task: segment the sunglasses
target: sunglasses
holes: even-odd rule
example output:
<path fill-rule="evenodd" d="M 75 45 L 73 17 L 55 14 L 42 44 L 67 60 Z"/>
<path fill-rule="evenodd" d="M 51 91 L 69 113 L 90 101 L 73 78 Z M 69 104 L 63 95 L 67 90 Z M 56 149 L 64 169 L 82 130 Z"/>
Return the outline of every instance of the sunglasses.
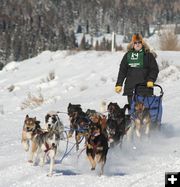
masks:
<path fill-rule="evenodd" d="M 134 42 L 134 44 L 142 44 L 142 41 L 136 41 L 138 42 Z"/>

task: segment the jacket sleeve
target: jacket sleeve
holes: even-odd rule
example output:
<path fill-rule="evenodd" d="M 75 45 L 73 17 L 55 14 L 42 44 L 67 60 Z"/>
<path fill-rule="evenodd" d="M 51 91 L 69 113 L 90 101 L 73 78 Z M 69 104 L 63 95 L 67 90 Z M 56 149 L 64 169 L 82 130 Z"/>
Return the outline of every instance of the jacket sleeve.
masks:
<path fill-rule="evenodd" d="M 118 76 L 116 84 L 116 86 L 122 86 L 125 78 L 126 78 L 127 74 L 128 65 L 127 62 L 127 53 L 126 53 L 123 58 L 120 64 Z"/>
<path fill-rule="evenodd" d="M 149 53 L 149 58 L 148 56 L 149 60 L 148 58 L 149 64 L 149 73 L 147 77 L 147 81 L 151 81 L 155 82 L 157 78 L 159 71 L 158 65 L 156 60 L 152 53 Z"/>

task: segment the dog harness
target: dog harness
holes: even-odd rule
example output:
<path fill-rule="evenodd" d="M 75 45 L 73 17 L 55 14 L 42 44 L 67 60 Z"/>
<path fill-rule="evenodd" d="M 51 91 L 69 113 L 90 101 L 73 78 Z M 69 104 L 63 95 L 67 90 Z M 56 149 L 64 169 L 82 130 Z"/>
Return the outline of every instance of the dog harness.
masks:
<path fill-rule="evenodd" d="M 136 119 L 139 119 L 142 125 L 143 123 L 144 125 L 143 121 L 147 115 L 149 111 L 148 108 L 146 108 L 141 112 L 135 111 L 135 112 L 131 114 L 131 118 L 134 122 Z"/>
<path fill-rule="evenodd" d="M 54 148 L 56 147 L 54 146 L 49 146 L 49 145 L 46 141 L 45 144 L 46 150 L 44 150 L 45 153 L 49 152 L 48 151 L 53 149 Z"/>
<path fill-rule="evenodd" d="M 87 145 L 89 149 L 93 149 L 93 153 L 97 153 L 98 151 L 102 151 L 103 150 L 103 146 L 100 146 L 101 142 L 99 141 L 98 140 L 100 136 L 100 133 L 99 132 L 97 133 L 92 134 L 89 142 Z"/>
<path fill-rule="evenodd" d="M 47 153 L 50 149 L 51 151 L 51 148 L 47 142 L 45 144 L 46 150 L 43 152 Z"/>

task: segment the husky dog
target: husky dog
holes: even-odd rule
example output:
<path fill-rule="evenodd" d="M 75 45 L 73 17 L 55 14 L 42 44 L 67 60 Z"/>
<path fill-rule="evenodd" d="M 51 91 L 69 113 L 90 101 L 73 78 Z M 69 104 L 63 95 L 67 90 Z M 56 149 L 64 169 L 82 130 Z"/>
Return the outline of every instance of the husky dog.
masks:
<path fill-rule="evenodd" d="M 28 116 L 30 115 L 26 115 L 24 122 L 22 133 L 22 137 L 21 141 L 25 151 L 29 151 L 30 146 L 30 142 L 31 142 L 35 132 L 40 131 L 42 131 L 40 125 L 40 121 L 37 121 L 35 116 L 34 118 L 30 117 Z M 32 162 L 32 156 L 33 158 L 32 151 L 31 149 L 30 155 L 29 162 Z"/>
<path fill-rule="evenodd" d="M 85 138 L 85 144 L 88 136 L 89 126 L 91 122 L 86 113 L 84 112 L 83 111 L 80 104 L 71 104 L 70 102 L 67 109 L 70 123 L 70 132 L 69 130 L 68 136 L 69 138 L 72 137 L 73 133 L 75 132 L 76 149 L 78 152 L 79 148 L 79 145 L 83 138 Z"/>
<path fill-rule="evenodd" d="M 135 131 L 138 138 L 142 138 L 141 137 L 144 129 L 144 133 L 149 136 L 150 127 L 151 121 L 149 110 L 146 108 L 145 107 L 143 102 L 136 102 L 135 105 L 135 109 L 134 107 L 135 111 L 134 114 L 132 116 L 135 128 Z"/>
<path fill-rule="evenodd" d="M 127 104 L 122 108 L 116 103 L 114 103 L 110 102 L 107 107 L 108 113 L 107 126 L 107 130 L 110 143 L 110 147 L 112 147 L 120 143 L 120 148 L 122 145 L 123 138 L 127 131 L 127 124 L 128 124 L 130 120 L 130 116 L 126 114 L 125 115 L 126 109 L 129 109 L 129 105 Z"/>
<path fill-rule="evenodd" d="M 59 132 L 60 136 L 61 141 L 63 138 L 64 140 L 64 133 L 63 135 L 64 130 L 64 126 L 62 122 L 61 122 L 57 113 L 59 112 L 50 112 L 46 114 L 45 119 L 45 125 L 47 130 L 49 131 L 51 130 Z"/>
<path fill-rule="evenodd" d="M 90 127 L 90 131 L 89 136 L 87 141 L 86 152 L 89 162 L 90 160 L 91 166 L 91 170 L 95 170 L 97 164 L 98 164 L 102 167 L 101 168 L 99 175 L 101 175 L 103 174 L 104 166 L 106 162 L 106 159 L 108 151 L 108 140 L 107 136 L 106 136 L 102 133 L 101 126 L 100 124 L 94 124 L 92 123 Z"/>
<path fill-rule="evenodd" d="M 44 165 L 46 156 L 48 155 L 50 159 L 50 167 L 49 171 L 48 176 L 52 176 L 55 161 L 55 157 L 57 152 L 57 148 L 60 140 L 60 136 L 59 132 L 54 130 L 51 130 L 46 132 L 35 134 L 32 139 L 32 144 L 34 155 L 33 161 L 33 165 L 36 165 L 36 161 L 37 163 L 39 160 L 39 165 L 42 166 Z"/>
<path fill-rule="evenodd" d="M 101 113 L 97 112 L 96 110 L 88 109 L 87 109 L 86 113 L 88 118 L 90 119 L 93 124 L 97 124 L 101 126 L 102 133 L 106 136 L 107 136 L 107 130 L 106 132 L 107 126 L 107 121 L 106 116 Z"/>

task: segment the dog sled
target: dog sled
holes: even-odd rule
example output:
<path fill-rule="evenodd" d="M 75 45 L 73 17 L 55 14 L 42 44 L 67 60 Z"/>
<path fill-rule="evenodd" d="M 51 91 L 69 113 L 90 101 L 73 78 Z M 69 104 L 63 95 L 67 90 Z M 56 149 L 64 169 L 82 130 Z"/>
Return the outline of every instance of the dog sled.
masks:
<path fill-rule="evenodd" d="M 153 92 L 155 91 L 159 93 L 158 95 L 153 93 L 153 94 L 154 95 L 149 96 L 143 95 L 138 94 L 138 89 L 140 88 L 142 89 L 146 87 L 146 84 L 137 84 L 134 90 L 133 94 L 131 107 L 130 112 L 131 117 L 133 118 L 134 116 L 135 110 L 135 106 L 136 102 L 142 102 L 147 110 L 149 111 L 151 120 L 151 125 L 152 129 L 156 128 L 160 129 L 161 125 L 162 113 L 162 104 L 163 90 L 161 86 L 157 84 L 154 84 L 154 90 Z"/>

